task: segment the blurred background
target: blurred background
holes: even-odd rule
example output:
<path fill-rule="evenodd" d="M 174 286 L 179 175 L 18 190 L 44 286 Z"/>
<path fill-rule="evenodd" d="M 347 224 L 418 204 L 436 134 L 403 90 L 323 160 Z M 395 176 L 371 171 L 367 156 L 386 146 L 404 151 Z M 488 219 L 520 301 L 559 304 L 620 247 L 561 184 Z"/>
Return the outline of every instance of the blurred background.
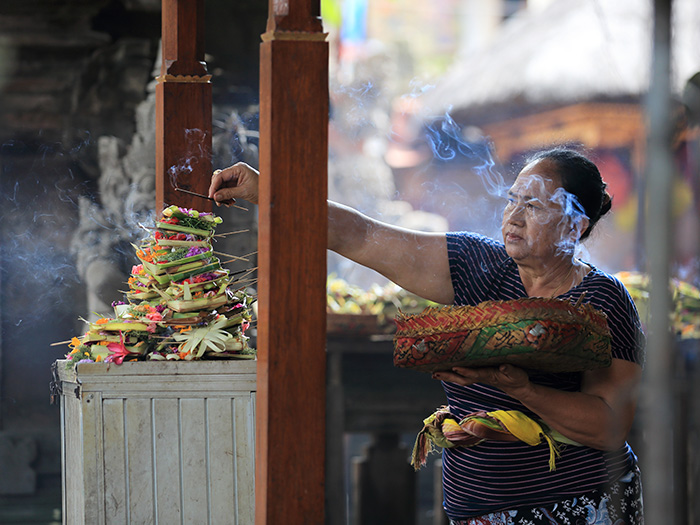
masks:
<path fill-rule="evenodd" d="M 387 222 L 430 231 L 469 230 L 498 238 L 503 195 L 528 153 L 556 142 L 582 145 L 599 165 L 613 199 L 613 209 L 582 248 L 580 257 L 624 279 L 645 317 L 648 295 L 646 229 L 650 219 L 645 208 L 646 115 L 651 72 L 653 9 L 649 0 L 321 0 L 322 14 L 330 45 L 329 197 Z M 155 78 L 159 72 L 160 0 L 3 0 L 0 6 L 0 469 L 0 523 L 60 523 L 60 413 L 50 402 L 51 365 L 68 351 L 58 343 L 83 332 L 81 318 L 109 312 L 111 302 L 119 299 L 134 260 L 131 243 L 145 235 L 139 225 L 153 220 L 155 185 Z M 380 276 L 329 253 L 329 313 L 371 315 L 369 326 L 339 321 L 329 328 L 329 404 L 341 413 L 343 468 L 328 479 L 338 487 L 336 523 L 370 523 L 362 518 L 362 471 L 373 451 L 385 449 L 405 460 L 424 413 L 414 411 L 443 403 L 439 387 L 411 373 L 391 370 L 390 312 L 410 301 Z M 678 373 L 672 408 L 684 423 L 674 429 L 679 471 L 676 492 L 683 522 L 700 524 L 700 509 L 691 496 L 700 492 L 698 359 L 700 332 L 700 220 L 700 4 L 694 0 L 675 0 L 672 5 L 673 184 L 671 269 L 675 302 L 671 314 Z M 258 54 L 267 16 L 266 0 L 206 0 L 206 61 L 213 76 L 214 168 L 241 160 L 258 165 Z M 406 473 L 415 510 L 401 523 L 437 524 L 441 522 L 434 461 L 417 476 Z M 257 219 L 254 207 L 250 212 L 218 209 L 227 230 L 249 229 L 249 234 L 227 237 L 220 247 L 225 253 L 246 254 L 256 250 Z M 638 427 L 632 440 L 639 455 L 644 432 Z M 397 415 L 390 430 L 381 426 L 387 413 Z"/>

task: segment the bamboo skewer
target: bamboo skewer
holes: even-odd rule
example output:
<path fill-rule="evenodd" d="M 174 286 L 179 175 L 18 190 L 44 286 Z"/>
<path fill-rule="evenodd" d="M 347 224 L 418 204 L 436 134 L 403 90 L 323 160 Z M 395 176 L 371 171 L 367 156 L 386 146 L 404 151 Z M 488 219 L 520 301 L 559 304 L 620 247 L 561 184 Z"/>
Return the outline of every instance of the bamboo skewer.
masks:
<path fill-rule="evenodd" d="M 243 230 L 238 230 L 224 233 L 214 234 L 213 237 L 226 237 L 232 235 L 249 232 L 249 229 L 241 229 Z M 154 226 L 147 226 L 139 222 L 137 225 L 141 228 L 147 231 L 157 230 L 158 228 Z"/>
<path fill-rule="evenodd" d="M 222 252 L 214 251 L 212 252 L 216 255 L 232 258 L 224 262 L 222 260 L 221 264 L 224 264 L 229 263 L 235 261 L 239 261 L 250 262 L 249 260 L 245 258 L 247 256 L 236 256 L 224 253 Z"/>
<path fill-rule="evenodd" d="M 242 229 L 244 230 L 240 230 L 224 233 L 216 234 L 215 233 L 213 237 L 225 237 L 227 236 L 236 234 L 249 232 L 249 229 Z"/>
<path fill-rule="evenodd" d="M 227 264 L 233 262 L 237 260 L 242 260 L 246 262 L 250 262 L 247 258 L 258 253 L 257 249 L 256 251 L 246 254 L 245 255 L 240 257 L 227 254 L 220 252 L 214 252 L 215 254 L 228 257 L 229 257 L 233 258 L 225 261 L 222 261 L 221 264 Z"/>
<path fill-rule="evenodd" d="M 244 280 L 239 280 L 235 281 L 232 283 L 231 284 L 239 285 L 243 284 L 247 284 L 256 283 L 257 281 L 257 279 L 246 279 Z M 240 289 L 243 287 L 240 287 L 236 289 Z"/>

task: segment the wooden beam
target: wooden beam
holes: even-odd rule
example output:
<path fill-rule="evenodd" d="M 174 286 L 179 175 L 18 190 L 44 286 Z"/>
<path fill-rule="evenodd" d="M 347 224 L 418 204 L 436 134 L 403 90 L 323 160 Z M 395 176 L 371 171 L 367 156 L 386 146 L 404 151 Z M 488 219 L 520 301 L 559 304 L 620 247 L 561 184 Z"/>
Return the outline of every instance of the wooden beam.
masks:
<path fill-rule="evenodd" d="M 212 93 L 210 80 L 204 59 L 204 0 L 162 0 L 162 66 L 156 89 L 156 215 L 160 212 L 164 204 L 176 204 L 201 210 L 211 210 L 211 202 L 200 198 L 175 191 L 177 187 L 204 194 L 207 192 L 212 170 Z"/>
<path fill-rule="evenodd" d="M 325 311 L 326 247 L 327 243 L 328 47 L 321 25 L 318 0 L 271 1 L 267 29 L 261 45 L 260 81 L 260 159 L 258 339 L 258 376 L 256 456 L 256 524 L 315 525 L 324 523 L 325 402 L 326 398 Z"/>

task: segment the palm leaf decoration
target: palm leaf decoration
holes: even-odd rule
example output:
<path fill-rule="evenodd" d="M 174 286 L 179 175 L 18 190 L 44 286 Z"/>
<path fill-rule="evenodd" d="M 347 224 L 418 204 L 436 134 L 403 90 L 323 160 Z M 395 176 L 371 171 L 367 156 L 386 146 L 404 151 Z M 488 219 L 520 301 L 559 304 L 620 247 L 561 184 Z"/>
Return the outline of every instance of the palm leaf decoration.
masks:
<path fill-rule="evenodd" d="M 220 318 L 207 326 L 199 328 L 194 328 L 190 331 L 176 334 L 173 337 L 177 342 L 182 343 L 179 348 L 181 352 L 189 353 L 194 358 L 199 358 L 208 350 L 218 353 L 226 351 L 226 344 L 234 339 L 232 334 L 223 329 L 228 320 L 223 315 Z"/>

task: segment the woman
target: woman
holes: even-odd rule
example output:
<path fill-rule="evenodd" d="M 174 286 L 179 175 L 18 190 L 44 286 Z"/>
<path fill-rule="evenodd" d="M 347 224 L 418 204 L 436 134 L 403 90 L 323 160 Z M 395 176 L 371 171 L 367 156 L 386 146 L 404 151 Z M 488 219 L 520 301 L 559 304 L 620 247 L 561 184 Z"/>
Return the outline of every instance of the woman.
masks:
<path fill-rule="evenodd" d="M 433 374 L 443 382 L 451 413 L 459 419 L 476 411 L 517 410 L 540 421 L 579 445 L 562 447 L 554 470 L 550 470 L 548 445 L 532 446 L 522 442 L 486 441 L 475 446 L 444 449 L 443 458 L 444 507 L 453 524 L 588 523 L 642 523 L 641 486 L 635 455 L 625 441 L 633 421 L 642 368 L 644 339 L 634 304 L 619 281 L 574 256 L 577 243 L 588 237 L 598 220 L 610 210 L 611 201 L 596 165 L 574 150 L 557 148 L 532 156 L 510 188 L 502 222 L 503 243 L 466 232 L 440 234 L 411 231 L 378 222 L 344 206 L 329 201 L 328 248 L 377 271 L 404 288 L 423 297 L 442 304 L 473 305 L 488 300 L 507 300 L 525 297 L 558 297 L 577 301 L 585 294 L 583 301 L 606 313 L 612 336 L 612 364 L 609 368 L 573 374 L 529 373 L 510 365 L 469 369 L 461 367 Z M 238 164 L 213 175 L 209 196 L 224 204 L 238 197 L 257 203 L 257 173 L 246 165 Z"/>

